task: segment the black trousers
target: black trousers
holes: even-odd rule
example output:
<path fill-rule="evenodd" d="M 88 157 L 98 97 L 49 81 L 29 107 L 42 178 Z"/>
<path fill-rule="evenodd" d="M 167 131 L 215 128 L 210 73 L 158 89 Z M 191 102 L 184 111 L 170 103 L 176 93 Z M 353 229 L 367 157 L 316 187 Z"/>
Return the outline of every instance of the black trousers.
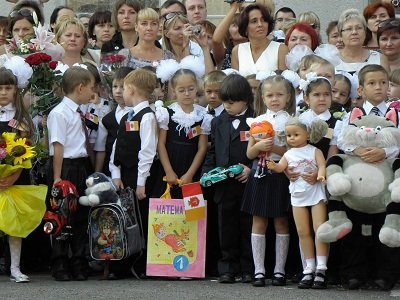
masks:
<path fill-rule="evenodd" d="M 74 275 L 80 274 L 87 275 L 87 260 L 88 240 L 87 231 L 88 223 L 87 219 L 88 217 L 89 207 L 83 206 L 77 203 L 77 211 L 70 216 L 70 224 L 72 228 L 72 234 L 67 240 L 58 240 L 55 238 L 52 239 L 52 250 L 51 261 L 52 273 L 63 272 L 70 272 Z M 74 184 L 79 195 L 83 195 L 86 188 L 86 179 L 93 171 L 89 158 L 78 158 L 76 159 L 64 159 L 62 164 L 61 177 L 63 180 L 67 180 Z M 53 162 L 51 158 L 48 163 L 48 168 L 49 188 L 47 198 L 47 203 L 49 206 L 50 193 L 53 183 Z"/>

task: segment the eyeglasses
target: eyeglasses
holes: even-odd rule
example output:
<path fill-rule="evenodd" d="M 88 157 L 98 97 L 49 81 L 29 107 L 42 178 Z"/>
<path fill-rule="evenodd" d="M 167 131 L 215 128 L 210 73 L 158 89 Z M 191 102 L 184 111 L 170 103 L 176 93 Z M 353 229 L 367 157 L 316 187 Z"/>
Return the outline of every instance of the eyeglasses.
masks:
<path fill-rule="evenodd" d="M 197 91 L 197 88 L 194 86 L 190 86 L 192 87 L 185 88 L 181 88 L 177 89 L 177 93 L 179 94 L 183 94 L 187 93 L 189 94 L 193 93 Z"/>
<path fill-rule="evenodd" d="M 389 20 L 385 20 L 379 23 L 378 26 L 380 28 L 385 27 L 389 25 L 391 26 L 398 27 L 400 24 L 400 20 L 396 19 L 387 19 Z"/>
<path fill-rule="evenodd" d="M 31 10 L 24 8 L 25 9 L 21 9 L 17 11 L 12 11 L 9 16 L 12 18 L 14 18 L 18 16 L 19 15 L 25 17 L 33 17 L 33 12 Z"/>
<path fill-rule="evenodd" d="M 186 17 L 186 15 L 184 13 L 180 12 L 172 12 L 165 14 L 160 17 L 165 20 L 166 21 L 167 21 L 175 17 L 176 16 L 182 16 Z"/>
<path fill-rule="evenodd" d="M 351 27 L 342 29 L 341 32 L 350 33 L 354 32 L 354 31 L 358 33 L 363 31 L 365 30 L 364 27 L 360 26 L 355 26 L 357 27 Z"/>

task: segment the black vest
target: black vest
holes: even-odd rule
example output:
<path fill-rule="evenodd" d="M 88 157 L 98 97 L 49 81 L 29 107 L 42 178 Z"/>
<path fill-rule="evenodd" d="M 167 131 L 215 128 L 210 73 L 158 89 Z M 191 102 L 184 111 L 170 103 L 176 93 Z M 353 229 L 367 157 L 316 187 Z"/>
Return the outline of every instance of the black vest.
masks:
<path fill-rule="evenodd" d="M 312 145 L 316 147 L 321 150 L 326 160 L 327 157 L 330 145 L 331 139 L 324 137 L 317 143 L 313 144 L 309 143 Z M 337 119 L 332 116 L 331 117 L 331 118 L 325 122 L 328 124 L 329 128 L 334 129 Z"/>
<path fill-rule="evenodd" d="M 119 125 L 115 117 L 116 108 L 110 112 L 103 117 L 102 122 L 107 131 L 107 137 L 105 147 L 105 149 L 107 156 L 110 156 L 112 151 L 112 147 L 117 137 L 118 129 L 119 129 Z"/>
<path fill-rule="evenodd" d="M 138 167 L 138 154 L 141 149 L 140 131 L 141 121 L 144 114 L 149 113 L 153 113 L 150 107 L 146 107 L 139 112 L 133 117 L 131 121 L 137 121 L 138 125 L 137 131 L 126 131 L 126 122 L 128 117 L 128 113 L 122 118 L 119 125 L 119 129 L 117 134 L 115 150 L 114 161 L 114 165 L 129 168 Z"/>

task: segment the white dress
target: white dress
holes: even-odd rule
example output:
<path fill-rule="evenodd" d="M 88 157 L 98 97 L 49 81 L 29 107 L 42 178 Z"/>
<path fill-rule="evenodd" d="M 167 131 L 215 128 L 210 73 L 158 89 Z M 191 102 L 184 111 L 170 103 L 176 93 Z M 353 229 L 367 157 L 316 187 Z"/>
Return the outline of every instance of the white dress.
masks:
<path fill-rule="evenodd" d="M 322 200 L 327 202 L 324 187 L 320 181 L 312 185 L 308 183 L 300 176 L 295 182 L 290 181 L 289 190 L 291 197 L 291 204 L 295 207 L 300 207 L 313 206 L 317 204 Z M 288 163 L 288 167 L 293 167 L 293 171 L 300 173 L 315 171 L 317 167 L 315 156 L 315 152 L 317 148 L 308 144 L 306 146 L 299 148 L 290 148 L 284 155 Z"/>
<path fill-rule="evenodd" d="M 370 49 L 370 53 L 367 59 L 368 60 L 366 60 L 362 62 L 348 63 L 341 60 L 340 59 L 340 64 L 335 67 L 335 71 L 345 71 L 351 74 L 358 73 L 361 69 L 363 67 L 367 65 L 373 64 L 377 64 L 380 65 L 380 53 L 376 51 Z"/>
<path fill-rule="evenodd" d="M 273 41 L 271 41 L 268 46 L 263 52 L 256 62 L 254 62 L 250 46 L 250 42 L 243 43 L 239 44 L 238 48 L 238 52 L 239 72 L 242 76 L 246 76 L 256 74 L 260 71 L 276 71 L 278 68 L 278 55 L 280 43 Z"/>

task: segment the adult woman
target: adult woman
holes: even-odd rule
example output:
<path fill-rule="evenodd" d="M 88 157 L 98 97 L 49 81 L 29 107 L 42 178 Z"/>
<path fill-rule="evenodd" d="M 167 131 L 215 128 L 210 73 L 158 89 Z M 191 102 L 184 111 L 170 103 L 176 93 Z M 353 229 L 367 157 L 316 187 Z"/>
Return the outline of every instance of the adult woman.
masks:
<path fill-rule="evenodd" d="M 118 0 L 114 5 L 112 15 L 112 21 L 116 31 L 116 33 L 110 41 L 103 44 L 101 51 L 102 53 L 106 53 L 118 51 L 124 48 L 131 49 L 137 42 L 138 37 L 135 28 L 136 20 L 138 12 L 141 8 L 140 2 L 136 0 Z"/>
<path fill-rule="evenodd" d="M 84 25 L 77 19 L 75 18 L 62 17 L 57 24 L 55 28 L 55 37 L 57 41 L 63 47 L 65 52 L 61 60 L 61 62 L 69 66 L 71 66 L 76 63 L 90 62 L 94 64 L 93 60 L 89 57 L 84 57 L 85 53 L 86 47 L 88 43 L 88 39 Z"/>
<path fill-rule="evenodd" d="M 378 28 L 377 35 L 379 47 L 381 51 L 388 59 L 389 67 L 391 72 L 392 71 L 400 68 L 400 19 L 396 19 L 392 18 L 394 19 L 389 19 L 380 23 Z"/>
<path fill-rule="evenodd" d="M 8 18 L 3 16 L 0 16 L 0 46 L 6 44 L 6 40 L 8 28 Z"/>
<path fill-rule="evenodd" d="M 363 46 L 366 35 L 366 23 L 364 17 L 355 9 L 348 9 L 343 12 L 340 17 L 338 23 L 338 29 L 341 35 L 344 46 L 340 51 L 341 60 L 340 64 L 336 66 L 336 70 L 341 71 L 346 71 L 352 74 L 357 72 L 364 66 L 368 64 L 379 64 L 389 70 L 388 60 L 385 56 L 375 51 L 364 48 Z"/>
<path fill-rule="evenodd" d="M 314 51 L 318 47 L 319 43 L 318 36 L 315 30 L 309 25 L 305 23 L 295 23 L 287 32 L 285 38 L 285 43 L 288 47 L 289 51 L 293 49 L 297 45 L 305 45 Z"/>
<path fill-rule="evenodd" d="M 319 40 L 320 40 L 320 30 L 321 26 L 320 24 L 320 20 L 318 16 L 315 12 L 311 11 L 309 11 L 307 12 L 301 13 L 298 18 L 298 22 L 301 23 L 305 23 L 311 26 L 316 32 Z"/>
<path fill-rule="evenodd" d="M 115 33 L 115 29 L 111 21 L 111 12 L 107 11 L 97 11 L 89 18 L 88 28 L 88 32 L 89 38 L 94 42 L 91 44 L 91 48 L 96 49 L 101 49 L 104 43 L 110 41 Z"/>
<path fill-rule="evenodd" d="M 50 25 L 53 32 L 56 26 L 56 25 L 61 17 L 66 16 L 71 18 L 75 17 L 75 13 L 72 8 L 65 6 L 58 6 L 53 10 L 51 15 L 50 18 Z"/>
<path fill-rule="evenodd" d="M 343 48 L 343 44 L 337 27 L 338 21 L 335 20 L 330 22 L 327 27 L 326 32 L 328 43 L 329 44 L 335 45 L 337 49 L 341 49 Z"/>
<path fill-rule="evenodd" d="M 278 69 L 282 70 L 286 69 L 285 61 L 285 57 L 288 52 L 288 49 L 285 45 L 272 41 L 267 37 L 273 29 L 273 20 L 267 9 L 263 6 L 255 3 L 244 8 L 240 16 L 239 27 L 239 32 L 241 36 L 248 38 L 249 42 L 239 44 L 232 49 L 232 68 L 237 69 L 241 75 L 245 76 L 258 73 L 260 71 L 274 71 Z"/>
<path fill-rule="evenodd" d="M 12 13 L 11 11 L 10 16 L 15 12 L 17 12 L 24 9 L 27 9 L 31 11 L 36 13 L 37 18 L 41 24 L 44 24 L 44 16 L 42 11 L 37 1 L 27 0 L 23 0 L 17 2 L 12 9 Z"/>
<path fill-rule="evenodd" d="M 190 26 L 189 21 L 184 15 L 177 13 L 171 13 L 166 16 L 163 26 L 163 48 L 172 52 L 178 62 L 185 57 L 189 55 L 197 55 L 203 57 L 206 69 L 206 73 L 211 72 L 214 68 L 207 37 L 203 29 L 199 34 L 193 34 L 191 24 Z M 193 53 L 193 42 L 189 39 L 192 38 L 201 46 L 201 53 Z"/>
<path fill-rule="evenodd" d="M 395 18 L 395 11 L 394 6 L 388 3 L 382 3 L 380 0 L 379 2 L 371 3 L 366 6 L 363 12 L 364 17 L 367 23 L 367 29 L 366 38 L 364 42 L 364 46 L 365 46 L 369 49 L 378 49 L 379 47 L 378 43 L 377 36 L 378 27 L 379 23 L 390 18 Z"/>
<path fill-rule="evenodd" d="M 174 58 L 174 55 L 168 50 L 159 49 L 155 44 L 157 37 L 159 25 L 160 22 L 158 13 L 154 10 L 150 8 L 146 8 L 139 11 L 136 22 L 135 30 L 138 36 L 139 40 L 137 44 L 129 49 L 123 49 L 118 53 L 126 56 L 125 65 L 134 68 L 141 68 L 145 66 L 156 66 L 160 60 Z"/>

